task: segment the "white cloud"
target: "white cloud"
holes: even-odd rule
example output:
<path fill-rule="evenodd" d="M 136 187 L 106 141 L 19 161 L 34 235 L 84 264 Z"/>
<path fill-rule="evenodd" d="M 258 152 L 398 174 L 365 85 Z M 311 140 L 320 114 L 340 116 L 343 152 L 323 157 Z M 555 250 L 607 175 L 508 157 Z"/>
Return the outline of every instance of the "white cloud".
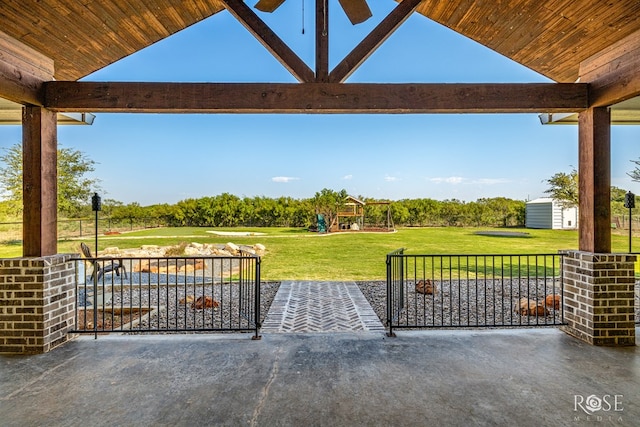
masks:
<path fill-rule="evenodd" d="M 285 183 L 290 183 L 288 182 L 299 180 L 299 178 L 295 177 L 277 176 L 278 177 L 273 177 L 271 178 L 272 182 Z"/>
<path fill-rule="evenodd" d="M 462 184 L 494 185 L 507 183 L 512 181 L 502 178 L 488 178 L 470 179 L 462 177 L 456 176 L 451 177 L 440 177 L 430 178 L 429 181 L 439 184 L 443 183 L 455 185 Z"/>
<path fill-rule="evenodd" d="M 347 175 L 346 175 L 341 179 L 346 180 L 351 180 L 353 177 L 353 175 L 349 174 Z"/>
<path fill-rule="evenodd" d="M 400 181 L 400 178 L 393 176 L 386 175 L 384 178 L 385 181 L 388 182 L 395 182 Z"/>
<path fill-rule="evenodd" d="M 510 180 L 501 178 L 483 178 L 475 180 L 471 182 L 477 184 L 489 185 L 493 185 L 506 183 L 510 182 Z"/>
<path fill-rule="evenodd" d="M 431 178 L 430 181 L 436 183 L 440 183 L 457 184 L 463 183 L 466 179 L 462 177 L 452 176 L 454 177 L 441 177 Z"/>

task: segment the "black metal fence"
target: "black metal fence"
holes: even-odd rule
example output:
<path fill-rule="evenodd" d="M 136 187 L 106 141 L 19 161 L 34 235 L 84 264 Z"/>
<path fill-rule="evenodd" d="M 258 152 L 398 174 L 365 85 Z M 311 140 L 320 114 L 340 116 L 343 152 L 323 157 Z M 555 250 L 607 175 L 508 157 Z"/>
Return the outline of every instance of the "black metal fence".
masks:
<path fill-rule="evenodd" d="M 562 305 L 562 270 L 563 254 L 475 255 L 406 255 L 403 248 L 387 254 L 387 324 L 390 336 L 398 328 L 463 328 L 525 326 L 555 326 L 565 323 Z"/>
<path fill-rule="evenodd" d="M 640 326 L 640 282 L 637 271 L 638 271 L 637 264 L 640 260 L 640 252 L 629 252 L 633 255 L 636 255 L 635 278 L 634 295 L 635 317 L 635 323 Z"/>
<path fill-rule="evenodd" d="M 260 317 L 260 257 L 242 251 L 240 256 L 214 257 L 86 258 L 76 259 L 76 320 L 74 332 L 96 334 L 114 332 L 122 333 L 236 331 L 254 332 L 254 339 L 259 339 Z"/>

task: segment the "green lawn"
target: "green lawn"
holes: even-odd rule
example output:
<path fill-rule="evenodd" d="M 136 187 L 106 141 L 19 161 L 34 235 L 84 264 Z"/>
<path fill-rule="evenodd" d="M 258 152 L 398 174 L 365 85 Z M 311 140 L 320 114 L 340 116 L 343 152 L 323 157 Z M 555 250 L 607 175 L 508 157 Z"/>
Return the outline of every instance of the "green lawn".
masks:
<path fill-rule="evenodd" d="M 221 231 L 249 231 L 267 234 L 263 236 L 217 236 L 207 232 L 210 228 L 160 228 L 133 232 L 114 236 L 100 236 L 99 245 L 101 249 L 106 247 L 133 248 L 143 245 L 171 245 L 184 242 L 253 244 L 262 243 L 268 248 L 262 260 L 262 280 L 306 279 L 311 280 L 385 280 L 385 254 L 399 248 L 406 248 L 406 252 L 412 254 L 526 254 L 555 253 L 561 249 L 577 249 L 578 231 L 550 230 L 509 230 L 529 233 L 528 237 L 500 237 L 476 235 L 476 231 L 487 229 L 463 228 L 403 228 L 394 233 L 340 233 L 321 235 L 300 229 L 282 228 L 253 228 L 215 229 Z M 613 252 L 626 252 L 629 239 L 623 235 L 612 235 Z M 13 257 L 21 255 L 21 245 L 0 245 L 0 257 Z M 59 252 L 78 252 L 79 240 L 59 242 Z M 89 236 L 83 240 L 93 248 L 93 237 Z"/>

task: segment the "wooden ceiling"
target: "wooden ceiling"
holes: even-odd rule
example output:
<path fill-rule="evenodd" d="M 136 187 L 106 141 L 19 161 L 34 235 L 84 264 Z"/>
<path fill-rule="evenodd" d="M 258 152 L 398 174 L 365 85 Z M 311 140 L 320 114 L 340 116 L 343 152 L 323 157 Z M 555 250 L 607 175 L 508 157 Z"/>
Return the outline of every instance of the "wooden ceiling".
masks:
<path fill-rule="evenodd" d="M 520 63 L 558 82 L 573 82 L 578 78 L 579 64 L 584 60 L 640 29 L 640 0 L 469 0 L 435 1 L 425 0 L 418 8 L 418 12 Z"/>
<path fill-rule="evenodd" d="M 76 80 L 194 24 L 224 9 L 223 3 L 217 0 L 33 0 L 5 0 L 0 3 L 0 30 L 49 57 L 55 60 L 55 79 L 60 80 Z"/>
<path fill-rule="evenodd" d="M 581 0 L 424 0 L 418 8 L 418 12 L 558 82 L 572 82 L 576 80 L 581 62 L 634 32 L 640 30 L 640 0 L 603 1 Z M 76 80 L 223 10 L 225 4 L 218 0 L 5 0 L 0 3 L 0 30 L 54 60 L 56 80 Z M 416 43 L 438 43 L 434 40 L 416 40 Z"/>

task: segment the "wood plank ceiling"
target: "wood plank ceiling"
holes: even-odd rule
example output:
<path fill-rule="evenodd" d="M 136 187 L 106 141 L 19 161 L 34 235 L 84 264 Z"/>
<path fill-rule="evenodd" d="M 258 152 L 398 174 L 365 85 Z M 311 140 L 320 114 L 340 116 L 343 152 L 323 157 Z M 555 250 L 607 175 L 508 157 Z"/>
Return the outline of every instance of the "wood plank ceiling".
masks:
<path fill-rule="evenodd" d="M 76 80 L 150 45 L 206 18 L 224 9 L 223 4 L 218 0 L 115 0 L 111 1 L 71 0 L 8 0 L 0 3 L 0 30 L 27 45 L 55 60 L 55 79 L 60 80 Z"/>
<path fill-rule="evenodd" d="M 640 0 L 599 1 L 581 0 L 424 0 L 418 8 L 418 12 L 558 82 L 573 82 L 578 78 L 579 63 L 615 42 L 640 29 Z M 224 4 L 218 0 L 7 0 L 0 2 L 0 30 L 55 60 L 55 79 L 60 80 L 76 80 L 223 10 Z M 436 40 L 417 40 L 416 43 L 436 43 Z M 227 40 L 211 40 L 222 43 Z"/>
<path fill-rule="evenodd" d="M 418 8 L 418 12 L 452 29 L 557 82 L 574 82 L 578 77 L 579 63 L 607 47 L 640 29 L 640 0 L 603 1 L 585 0 L 454 0 L 450 1 L 423 1 Z"/>

